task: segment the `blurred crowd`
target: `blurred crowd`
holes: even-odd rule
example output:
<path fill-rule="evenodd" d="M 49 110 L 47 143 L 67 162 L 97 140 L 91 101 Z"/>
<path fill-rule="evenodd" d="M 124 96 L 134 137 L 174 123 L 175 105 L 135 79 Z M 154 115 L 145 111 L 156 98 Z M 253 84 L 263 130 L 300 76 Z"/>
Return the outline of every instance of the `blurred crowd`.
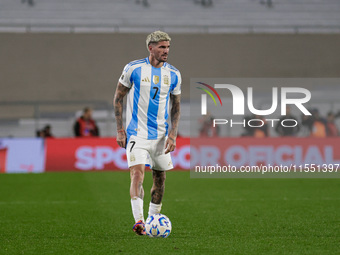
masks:
<path fill-rule="evenodd" d="M 97 137 L 101 134 L 99 134 L 99 129 L 97 125 L 95 120 L 92 117 L 92 109 L 89 107 L 84 107 L 82 115 L 78 118 L 77 118 L 73 126 L 73 132 L 75 137 Z M 37 137 L 48 138 L 53 138 L 54 136 L 52 133 L 52 129 L 51 125 L 47 124 L 43 129 L 39 130 L 36 131 L 36 135 Z"/>
<path fill-rule="evenodd" d="M 274 132 L 280 137 L 296 136 L 303 137 L 335 137 L 340 135 L 339 130 L 335 122 L 336 118 L 340 118 L 340 111 L 336 113 L 331 111 L 327 113 L 327 116 L 322 116 L 317 108 L 309 109 L 312 115 L 303 115 L 298 118 L 292 114 L 288 106 L 286 110 L 286 115 L 280 117 L 279 121 L 271 122 L 266 121 L 265 117 L 257 115 L 246 116 L 244 130 L 241 136 L 254 137 L 260 138 L 265 137 L 276 136 L 270 133 L 270 126 L 274 123 Z M 215 137 L 220 136 L 220 132 L 222 125 L 217 125 L 213 127 L 214 116 L 209 113 L 199 120 L 200 128 L 199 133 L 201 137 Z M 248 125 L 248 120 L 262 120 L 263 125 L 260 125 L 259 123 Z M 282 125 L 282 121 L 284 121 L 284 125 Z"/>
<path fill-rule="evenodd" d="M 275 121 L 274 129 L 270 129 L 272 122 L 267 122 L 265 117 L 257 115 L 247 116 L 245 118 L 245 126 L 241 136 L 250 137 L 258 137 L 256 138 L 275 136 L 275 134 L 270 134 L 271 130 L 275 132 L 276 136 L 285 137 L 291 136 L 308 137 L 335 137 L 340 135 L 339 130 L 335 122 L 336 118 L 340 118 L 340 110 L 336 113 L 331 111 L 327 113 L 327 116 L 322 116 L 317 108 L 309 109 L 312 115 L 303 115 L 298 118 L 292 114 L 288 106 L 286 110 L 286 115 L 282 116 L 279 121 Z M 73 132 L 75 137 L 99 137 L 100 135 L 99 129 L 96 122 L 92 116 L 92 109 L 88 107 L 84 107 L 81 117 L 77 118 L 73 126 Z M 220 136 L 222 125 L 217 125 L 213 128 L 213 121 L 215 117 L 210 112 L 199 120 L 199 133 L 200 137 L 216 137 Z M 54 138 L 51 125 L 47 124 L 41 129 L 36 131 L 36 136 L 44 138 Z M 262 120 L 264 124 L 261 126 L 258 124 L 253 123 L 253 126 L 257 125 L 260 127 L 255 127 L 247 125 L 248 121 L 252 119 Z M 281 124 L 284 119 L 284 125 Z M 239 128 L 240 124 L 236 127 Z"/>

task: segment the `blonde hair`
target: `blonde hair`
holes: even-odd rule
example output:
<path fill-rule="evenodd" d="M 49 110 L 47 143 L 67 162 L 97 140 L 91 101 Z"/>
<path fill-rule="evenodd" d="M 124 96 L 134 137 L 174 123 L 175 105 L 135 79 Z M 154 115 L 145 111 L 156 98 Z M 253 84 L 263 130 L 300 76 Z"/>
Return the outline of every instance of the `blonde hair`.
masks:
<path fill-rule="evenodd" d="M 152 43 L 157 43 L 161 41 L 171 41 L 171 40 L 170 36 L 166 33 L 161 31 L 155 31 L 147 36 L 146 41 L 146 43 L 147 49 L 151 42 Z"/>

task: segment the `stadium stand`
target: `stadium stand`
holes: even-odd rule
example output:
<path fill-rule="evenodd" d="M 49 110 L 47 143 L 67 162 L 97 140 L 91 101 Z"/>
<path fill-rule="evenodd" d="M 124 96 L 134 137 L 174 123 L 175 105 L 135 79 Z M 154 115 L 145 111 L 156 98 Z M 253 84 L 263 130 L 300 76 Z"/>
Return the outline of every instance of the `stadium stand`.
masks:
<path fill-rule="evenodd" d="M 181 135 L 188 135 L 189 125 L 185 120 L 189 118 L 189 90 L 190 78 L 197 77 L 339 77 L 339 59 L 335 53 L 338 49 L 340 34 L 340 2 L 335 0 L 301 0 L 273 1 L 270 7 L 266 1 L 254 0 L 215 0 L 211 1 L 189 0 L 160 1 L 110 0 L 15 1 L 0 0 L 0 64 L 2 72 L 0 76 L 0 137 L 16 136 L 34 136 L 36 130 L 51 123 L 55 137 L 72 136 L 72 124 L 78 115 L 78 110 L 88 105 L 94 108 L 94 115 L 103 136 L 113 136 L 115 132 L 112 111 L 112 98 L 115 85 L 123 67 L 129 60 L 146 57 L 145 34 L 160 28 L 170 33 L 173 39 L 172 49 L 169 62 L 181 70 L 183 78 L 183 97 Z M 317 106 L 323 114 L 330 110 L 338 110 L 335 98 L 331 103 L 327 102 L 324 106 Z M 226 130 L 222 130 L 221 135 L 235 135 Z"/>
<path fill-rule="evenodd" d="M 270 5 L 264 3 L 268 1 L 252 0 L 220 0 L 208 1 L 186 0 L 176 0 L 170 1 L 162 0 L 156 1 L 150 0 L 143 4 L 144 1 L 126 0 L 99 0 L 95 1 L 87 0 L 68 0 L 56 1 L 52 0 L 36 1 L 31 5 L 20 1 L 0 0 L 0 31 L 33 32 L 117 32 L 133 33 L 148 32 L 159 28 L 172 33 L 287 33 L 340 33 L 340 2 L 336 0 L 316 0 L 312 1 L 302 0 L 271 1 Z"/>

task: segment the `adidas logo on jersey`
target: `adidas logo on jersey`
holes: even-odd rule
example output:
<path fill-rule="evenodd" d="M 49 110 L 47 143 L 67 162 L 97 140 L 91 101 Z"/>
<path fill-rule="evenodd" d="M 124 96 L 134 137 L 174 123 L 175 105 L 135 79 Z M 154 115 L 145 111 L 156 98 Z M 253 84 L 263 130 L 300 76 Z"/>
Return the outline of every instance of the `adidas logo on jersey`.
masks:
<path fill-rule="evenodd" d="M 142 79 L 142 82 L 150 82 L 150 81 L 149 77 L 145 77 L 147 78 Z"/>

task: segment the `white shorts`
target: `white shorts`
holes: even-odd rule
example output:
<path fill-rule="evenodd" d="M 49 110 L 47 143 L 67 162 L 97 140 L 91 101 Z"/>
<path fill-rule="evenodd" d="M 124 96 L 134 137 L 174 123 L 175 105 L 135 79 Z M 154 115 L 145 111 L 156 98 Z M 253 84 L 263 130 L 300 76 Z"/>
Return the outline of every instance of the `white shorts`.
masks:
<path fill-rule="evenodd" d="M 155 140 L 149 140 L 141 138 L 135 136 L 131 136 L 128 143 L 126 147 L 126 152 L 128 164 L 129 167 L 140 164 L 149 164 L 152 170 L 157 170 L 164 171 L 172 169 L 173 167 L 172 161 L 170 153 L 165 154 L 165 145 L 167 137 L 165 137 Z"/>

